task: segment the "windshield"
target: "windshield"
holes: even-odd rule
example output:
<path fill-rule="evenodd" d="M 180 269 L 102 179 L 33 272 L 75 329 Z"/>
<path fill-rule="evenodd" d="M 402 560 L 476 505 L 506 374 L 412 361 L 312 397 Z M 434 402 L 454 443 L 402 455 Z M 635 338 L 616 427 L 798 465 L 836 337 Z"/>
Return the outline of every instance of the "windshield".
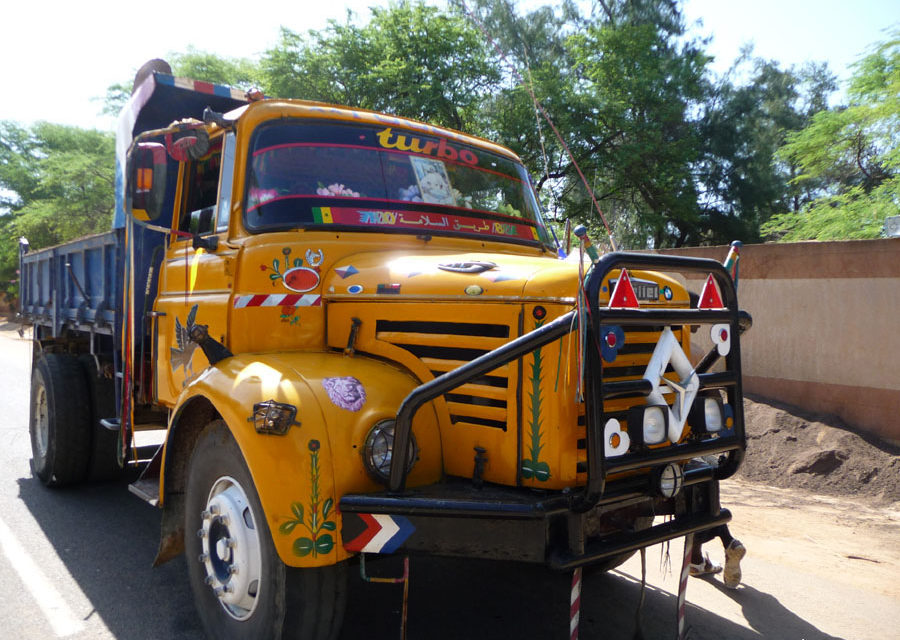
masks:
<path fill-rule="evenodd" d="M 520 242 L 549 242 L 526 171 L 520 164 L 493 153 L 446 138 L 383 126 L 278 121 L 261 127 L 255 133 L 251 149 L 246 200 L 246 226 L 253 231 L 332 225 L 410 233 L 443 233 L 485 236 Z"/>

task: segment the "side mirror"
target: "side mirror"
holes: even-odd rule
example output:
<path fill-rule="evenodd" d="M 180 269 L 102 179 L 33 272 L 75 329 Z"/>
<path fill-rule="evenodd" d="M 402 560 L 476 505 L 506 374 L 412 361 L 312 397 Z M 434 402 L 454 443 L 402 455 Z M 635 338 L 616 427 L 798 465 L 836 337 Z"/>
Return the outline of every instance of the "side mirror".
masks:
<path fill-rule="evenodd" d="M 199 125 L 191 129 L 174 133 L 168 133 L 165 137 L 166 149 L 169 155 L 175 160 L 179 162 L 184 162 L 190 160 L 197 160 L 203 157 L 209 152 L 210 146 L 209 136 L 206 130 L 202 128 Z"/>
<path fill-rule="evenodd" d="M 162 143 L 142 142 L 133 149 L 128 160 L 127 174 L 128 178 L 126 206 L 137 219 L 144 221 L 152 221 L 158 219 L 162 213 L 163 201 L 165 196 L 167 163 L 166 148 Z"/>

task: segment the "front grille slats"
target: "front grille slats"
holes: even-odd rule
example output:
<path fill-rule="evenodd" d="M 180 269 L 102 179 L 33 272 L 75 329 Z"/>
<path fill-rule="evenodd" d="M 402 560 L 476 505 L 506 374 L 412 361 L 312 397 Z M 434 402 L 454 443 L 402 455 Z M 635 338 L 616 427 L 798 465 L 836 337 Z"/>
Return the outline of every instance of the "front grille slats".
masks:
<path fill-rule="evenodd" d="M 437 347 L 444 348 L 448 347 L 447 335 L 424 333 L 378 332 L 377 338 L 395 344 L 400 344 L 430 347 Z M 498 338 L 478 336 L 462 336 L 458 338 L 460 343 L 465 345 L 465 349 L 479 349 L 486 352 L 497 348 L 505 344 L 508 340 Z M 454 338 L 453 347 L 458 346 Z"/>
<path fill-rule="evenodd" d="M 423 320 L 377 320 L 375 338 L 406 350 L 421 360 L 431 373 L 435 376 L 451 371 L 490 351 L 507 343 L 510 337 L 510 327 L 502 324 L 470 323 Z M 461 427 L 507 429 L 510 365 L 504 365 L 464 384 L 444 396 L 452 423 Z"/>
<path fill-rule="evenodd" d="M 501 408 L 460 403 L 461 402 L 447 402 L 448 409 L 452 415 L 469 418 L 481 418 L 498 422 L 505 422 L 507 414 L 506 407 Z"/>
<path fill-rule="evenodd" d="M 463 384 L 454 391 L 454 395 L 463 395 L 500 401 L 506 401 L 508 391 L 503 388 L 474 384 Z"/>
<path fill-rule="evenodd" d="M 436 375 L 450 371 L 464 365 L 468 361 L 460 360 L 442 360 L 434 358 L 421 357 L 422 362 Z M 505 365 L 484 374 L 487 377 L 495 378 L 504 382 L 504 386 L 509 374 L 509 366 Z"/>

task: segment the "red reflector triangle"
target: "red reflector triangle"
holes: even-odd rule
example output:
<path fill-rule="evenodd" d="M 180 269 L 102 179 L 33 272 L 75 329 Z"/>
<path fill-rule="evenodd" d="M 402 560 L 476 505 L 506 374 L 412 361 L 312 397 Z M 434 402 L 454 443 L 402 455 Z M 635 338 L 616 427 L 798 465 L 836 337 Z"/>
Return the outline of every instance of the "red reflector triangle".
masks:
<path fill-rule="evenodd" d="M 710 274 L 705 283 L 700 296 L 698 307 L 700 309 L 719 309 L 725 306 L 723 303 L 717 288 L 712 274 Z"/>
<path fill-rule="evenodd" d="M 622 269 L 611 297 L 608 308 L 639 308 L 639 303 L 626 269 Z"/>

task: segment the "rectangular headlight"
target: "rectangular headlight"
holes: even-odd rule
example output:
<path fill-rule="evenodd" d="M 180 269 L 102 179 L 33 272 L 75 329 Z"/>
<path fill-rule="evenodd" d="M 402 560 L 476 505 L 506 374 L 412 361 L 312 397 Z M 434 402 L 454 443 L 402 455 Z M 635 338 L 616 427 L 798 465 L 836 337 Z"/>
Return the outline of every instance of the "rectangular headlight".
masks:
<path fill-rule="evenodd" d="M 669 408 L 665 405 L 657 406 L 641 406 L 632 408 L 628 418 L 629 432 L 632 436 L 632 441 L 649 445 L 660 444 L 666 440 L 668 431 L 668 420 Z"/>
<path fill-rule="evenodd" d="M 722 399 L 718 392 L 704 394 L 697 397 L 690 412 L 688 420 L 692 428 L 696 432 L 717 433 L 723 429 L 725 424 L 725 411 Z"/>

